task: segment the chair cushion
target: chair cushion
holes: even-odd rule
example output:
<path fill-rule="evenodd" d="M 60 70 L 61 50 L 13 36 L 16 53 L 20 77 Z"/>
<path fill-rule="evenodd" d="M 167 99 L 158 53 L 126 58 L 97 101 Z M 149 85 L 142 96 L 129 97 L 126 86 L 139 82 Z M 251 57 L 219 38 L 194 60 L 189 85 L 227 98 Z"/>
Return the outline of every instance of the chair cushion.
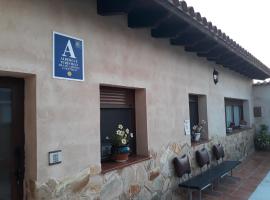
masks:
<path fill-rule="evenodd" d="M 175 157 L 173 160 L 173 162 L 176 174 L 178 177 L 182 177 L 185 174 L 189 174 L 191 173 L 191 169 L 189 160 L 187 155 L 183 155 L 182 157 Z"/>
<path fill-rule="evenodd" d="M 224 150 L 221 144 L 216 144 L 218 145 L 214 145 L 213 148 L 213 154 L 216 160 L 219 160 L 220 158 L 224 158 Z"/>
<path fill-rule="evenodd" d="M 204 147 L 203 149 L 196 151 L 196 159 L 198 164 L 201 168 L 206 165 L 209 165 L 210 164 L 210 160 L 208 152 Z"/>

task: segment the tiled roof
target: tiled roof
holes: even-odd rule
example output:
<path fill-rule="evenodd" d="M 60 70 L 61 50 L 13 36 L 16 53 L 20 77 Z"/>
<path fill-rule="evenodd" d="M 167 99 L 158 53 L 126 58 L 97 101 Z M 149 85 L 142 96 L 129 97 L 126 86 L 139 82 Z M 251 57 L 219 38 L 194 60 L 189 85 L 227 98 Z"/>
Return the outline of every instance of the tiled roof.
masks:
<path fill-rule="evenodd" d="M 269 85 L 270 85 L 270 81 L 263 81 L 261 82 L 257 82 L 252 85 L 256 86 Z"/>
<path fill-rule="evenodd" d="M 193 7 L 189 7 L 185 1 L 173 0 L 166 0 L 182 12 L 184 13 L 196 23 L 197 23 L 207 31 L 213 35 L 215 37 L 225 42 L 227 46 L 231 48 L 231 50 L 238 52 L 251 62 L 254 65 L 263 69 L 268 73 L 268 74 L 270 78 L 270 72 L 269 68 L 245 49 L 223 32 L 214 25 L 204 17 L 202 17 L 200 13 L 195 11 Z"/>
<path fill-rule="evenodd" d="M 218 64 L 252 79 L 258 79 L 263 80 L 270 77 L 270 69 L 245 49 L 238 44 L 204 17 L 203 18 L 199 12 L 195 12 L 193 7 L 188 7 L 186 2 L 177 0 L 98 0 L 98 13 L 102 15 L 110 15 L 127 14 L 128 20 L 128 26 L 131 28 L 151 28 L 151 36 L 157 38 L 169 38 L 171 45 L 183 45 L 186 51 L 196 53 L 198 56 L 207 58 L 207 60 L 216 62 Z"/>

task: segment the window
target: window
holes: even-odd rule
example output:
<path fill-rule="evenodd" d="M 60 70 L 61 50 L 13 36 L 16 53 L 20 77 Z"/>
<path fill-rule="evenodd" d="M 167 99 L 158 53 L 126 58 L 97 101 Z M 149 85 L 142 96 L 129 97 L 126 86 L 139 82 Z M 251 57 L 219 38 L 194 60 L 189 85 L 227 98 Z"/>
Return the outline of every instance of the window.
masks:
<path fill-rule="evenodd" d="M 130 89 L 118 87 L 100 86 L 100 130 L 101 152 L 101 163 L 102 173 L 106 173 L 113 170 L 119 169 L 150 159 L 149 155 L 148 142 L 147 129 L 146 90 L 143 88 Z M 130 152 L 128 161 L 122 163 L 116 162 L 112 162 L 111 157 L 111 140 L 107 140 L 106 137 L 112 138 L 112 136 L 115 132 L 119 123 L 123 124 L 125 127 L 130 129 L 134 136 L 129 142 Z"/>
<path fill-rule="evenodd" d="M 244 120 L 243 103 L 245 102 L 242 100 L 225 98 L 225 112 L 226 128 L 228 133 L 231 129 L 237 129 L 241 127 L 241 125 L 246 125 L 246 123 Z"/>
<path fill-rule="evenodd" d="M 254 107 L 254 117 L 262 117 L 262 111 L 261 107 L 257 106 L 258 107 Z"/>
<path fill-rule="evenodd" d="M 196 95 L 189 95 L 189 104 L 190 120 L 190 126 L 191 130 L 190 128 L 191 131 L 193 126 L 198 124 L 199 123 L 199 119 L 198 102 L 198 96 Z"/>
<path fill-rule="evenodd" d="M 130 141 L 129 145 L 131 150 L 131 154 L 136 154 L 136 136 L 135 131 L 136 133 L 135 126 L 135 90 L 133 89 L 118 88 L 101 86 L 100 89 L 100 106 L 101 110 L 100 114 L 101 144 L 101 161 L 107 161 L 110 157 L 110 153 L 111 146 L 110 142 L 105 138 L 107 137 L 112 138 L 113 133 L 114 134 L 118 124 L 123 124 L 123 126 L 129 128 L 134 135 L 134 139 Z"/>
<path fill-rule="evenodd" d="M 207 106 L 206 97 L 205 95 L 201 95 L 189 94 L 189 104 L 190 122 L 191 138 L 191 142 L 193 143 L 200 142 L 198 143 L 206 142 L 208 139 L 208 135 L 207 116 Z M 193 125 L 198 125 L 198 124 L 203 126 L 202 131 L 201 129 L 199 138 L 195 137 L 195 136 L 192 129 L 195 126 Z"/>

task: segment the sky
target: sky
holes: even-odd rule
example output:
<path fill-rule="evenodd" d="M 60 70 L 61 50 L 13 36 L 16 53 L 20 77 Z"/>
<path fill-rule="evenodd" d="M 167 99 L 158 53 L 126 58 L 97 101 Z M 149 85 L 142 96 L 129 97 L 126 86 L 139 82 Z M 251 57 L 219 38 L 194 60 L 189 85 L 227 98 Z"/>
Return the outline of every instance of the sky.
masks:
<path fill-rule="evenodd" d="M 185 0 L 188 6 L 193 6 L 195 11 L 196 12 L 200 12 L 201 16 L 205 17 L 215 25 L 241 46 L 247 50 L 263 63 L 270 68 L 270 0 L 258 0 L 254 1 L 248 0 Z"/>

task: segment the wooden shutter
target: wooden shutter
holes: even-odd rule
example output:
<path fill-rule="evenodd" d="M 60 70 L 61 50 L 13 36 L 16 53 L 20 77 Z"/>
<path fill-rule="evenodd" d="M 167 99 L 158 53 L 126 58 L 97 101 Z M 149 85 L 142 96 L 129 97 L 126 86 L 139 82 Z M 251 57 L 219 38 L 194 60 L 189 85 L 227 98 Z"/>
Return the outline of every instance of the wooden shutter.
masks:
<path fill-rule="evenodd" d="M 133 89 L 119 88 L 109 87 L 105 86 L 101 86 L 100 89 L 100 104 L 101 108 L 134 108 L 134 101 L 135 103 L 134 96 L 134 91 Z"/>

